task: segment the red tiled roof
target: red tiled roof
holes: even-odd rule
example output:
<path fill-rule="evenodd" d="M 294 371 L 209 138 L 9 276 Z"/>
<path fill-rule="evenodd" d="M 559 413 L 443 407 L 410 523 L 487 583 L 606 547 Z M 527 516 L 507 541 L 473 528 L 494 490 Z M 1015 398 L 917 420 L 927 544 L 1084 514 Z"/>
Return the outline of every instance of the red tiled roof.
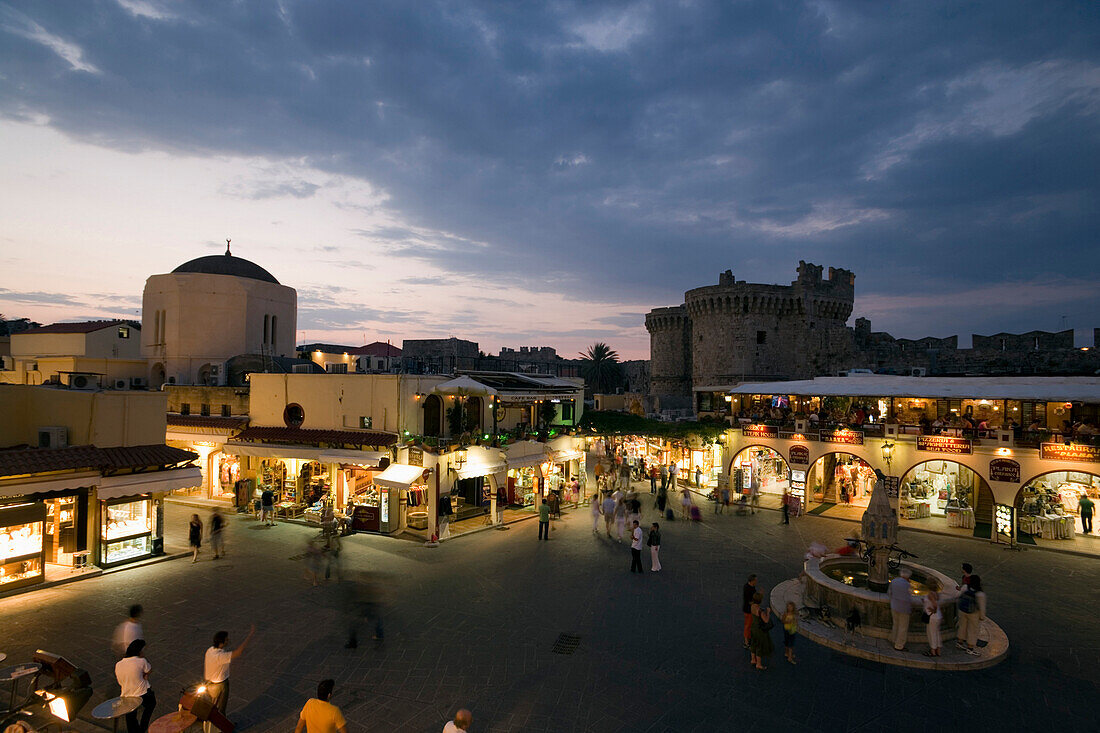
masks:
<path fill-rule="evenodd" d="M 401 349 L 388 343 L 380 342 L 374 342 L 364 346 L 348 349 L 348 355 L 366 355 L 380 357 L 400 357 L 402 353 Z"/>
<path fill-rule="evenodd" d="M 170 412 L 167 416 L 167 422 L 168 426 L 210 428 L 233 430 L 242 429 L 248 425 L 249 420 L 248 416 L 219 416 L 183 415 Z"/>
<path fill-rule="evenodd" d="M 235 440 L 245 440 L 303 444 L 336 444 L 367 445 L 379 447 L 392 445 L 397 442 L 396 434 L 374 431 L 330 430 L 307 429 L 283 427 L 250 427 L 235 436 Z"/>
<path fill-rule="evenodd" d="M 114 470 L 126 468 L 143 468 L 155 466 L 169 466 L 192 460 L 198 457 L 195 453 L 161 444 L 152 445 L 100 448 L 93 445 L 51 449 L 47 448 L 26 448 L 10 450 L 0 450 L 0 476 L 6 476 L 81 469 Z"/>
<path fill-rule="evenodd" d="M 140 326 L 137 322 L 124 320 L 97 320 L 93 321 L 66 323 L 56 323 L 21 332 L 25 334 L 73 333 L 89 333 L 116 326 L 129 326 L 140 330 Z"/>

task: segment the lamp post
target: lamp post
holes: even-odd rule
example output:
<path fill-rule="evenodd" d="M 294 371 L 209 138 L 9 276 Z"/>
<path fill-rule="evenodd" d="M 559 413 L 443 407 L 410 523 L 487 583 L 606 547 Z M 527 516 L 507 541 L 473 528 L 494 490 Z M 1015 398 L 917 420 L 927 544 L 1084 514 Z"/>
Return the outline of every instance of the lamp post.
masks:
<path fill-rule="evenodd" d="M 895 448 L 895 444 L 887 440 L 882 443 L 881 450 L 883 459 L 887 466 L 887 474 L 891 474 L 891 464 Z"/>

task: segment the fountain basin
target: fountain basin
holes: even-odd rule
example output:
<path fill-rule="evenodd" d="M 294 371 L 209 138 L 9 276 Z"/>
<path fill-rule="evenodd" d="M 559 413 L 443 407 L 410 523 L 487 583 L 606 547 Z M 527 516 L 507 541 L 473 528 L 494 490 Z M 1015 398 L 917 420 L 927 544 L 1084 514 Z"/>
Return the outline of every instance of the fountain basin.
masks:
<path fill-rule="evenodd" d="M 843 626 L 852 609 L 858 609 L 861 619 L 860 634 L 889 639 L 892 624 L 890 603 L 886 594 L 870 590 L 867 586 L 867 565 L 862 560 L 850 557 L 835 556 L 807 559 L 804 565 L 803 603 L 810 607 L 827 607 L 834 623 Z M 944 640 L 954 639 L 956 635 L 957 607 L 958 593 L 955 589 L 955 582 L 944 574 L 925 566 L 907 562 L 901 564 L 912 571 L 911 583 L 914 602 L 908 633 L 909 641 L 926 641 L 925 626 L 922 622 L 922 602 L 930 587 L 938 588 L 942 615 L 941 634 Z M 892 571 L 889 578 L 895 578 L 897 573 Z"/>

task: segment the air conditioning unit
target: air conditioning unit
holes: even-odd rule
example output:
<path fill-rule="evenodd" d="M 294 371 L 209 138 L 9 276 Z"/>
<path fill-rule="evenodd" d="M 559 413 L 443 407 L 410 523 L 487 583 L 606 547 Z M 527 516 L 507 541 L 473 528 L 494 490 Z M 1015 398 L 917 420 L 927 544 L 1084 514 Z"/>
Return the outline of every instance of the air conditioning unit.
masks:
<path fill-rule="evenodd" d="M 113 381 L 114 389 L 119 390 L 123 390 L 127 389 L 128 385 L 127 380 L 123 379 L 117 379 Z"/>
<path fill-rule="evenodd" d="M 168 376 L 166 380 L 166 383 L 172 385 L 176 384 L 176 377 L 174 376 Z"/>
<path fill-rule="evenodd" d="M 100 385 L 98 376 L 93 374 L 71 374 L 68 387 L 73 390 L 88 391 L 92 391 L 98 389 Z"/>
<path fill-rule="evenodd" d="M 296 364 L 292 366 L 292 373 L 305 373 L 307 374 L 312 372 L 311 364 Z"/>
<path fill-rule="evenodd" d="M 38 448 L 64 448 L 68 446 L 67 435 L 67 427 L 61 426 L 43 427 L 38 429 Z"/>
<path fill-rule="evenodd" d="M 914 367 L 910 369 L 910 376 L 915 377 L 926 377 L 926 368 L 920 367 Z"/>
<path fill-rule="evenodd" d="M 142 377 L 134 377 L 130 379 L 130 387 L 133 389 L 144 389 L 148 387 L 147 379 Z"/>

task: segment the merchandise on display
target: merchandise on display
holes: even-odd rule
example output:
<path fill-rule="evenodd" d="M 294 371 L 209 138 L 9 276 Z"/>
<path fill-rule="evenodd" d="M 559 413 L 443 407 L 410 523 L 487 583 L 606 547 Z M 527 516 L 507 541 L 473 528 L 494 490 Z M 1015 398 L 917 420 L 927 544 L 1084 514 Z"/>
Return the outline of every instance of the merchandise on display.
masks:
<path fill-rule="evenodd" d="M 106 523 L 103 538 L 107 540 L 112 540 L 151 532 L 151 501 L 147 499 L 137 501 L 106 506 Z"/>
<path fill-rule="evenodd" d="M 43 541 L 43 523 L 36 522 L 0 528 L 0 561 L 6 561 L 12 558 L 18 558 L 41 553 Z"/>

